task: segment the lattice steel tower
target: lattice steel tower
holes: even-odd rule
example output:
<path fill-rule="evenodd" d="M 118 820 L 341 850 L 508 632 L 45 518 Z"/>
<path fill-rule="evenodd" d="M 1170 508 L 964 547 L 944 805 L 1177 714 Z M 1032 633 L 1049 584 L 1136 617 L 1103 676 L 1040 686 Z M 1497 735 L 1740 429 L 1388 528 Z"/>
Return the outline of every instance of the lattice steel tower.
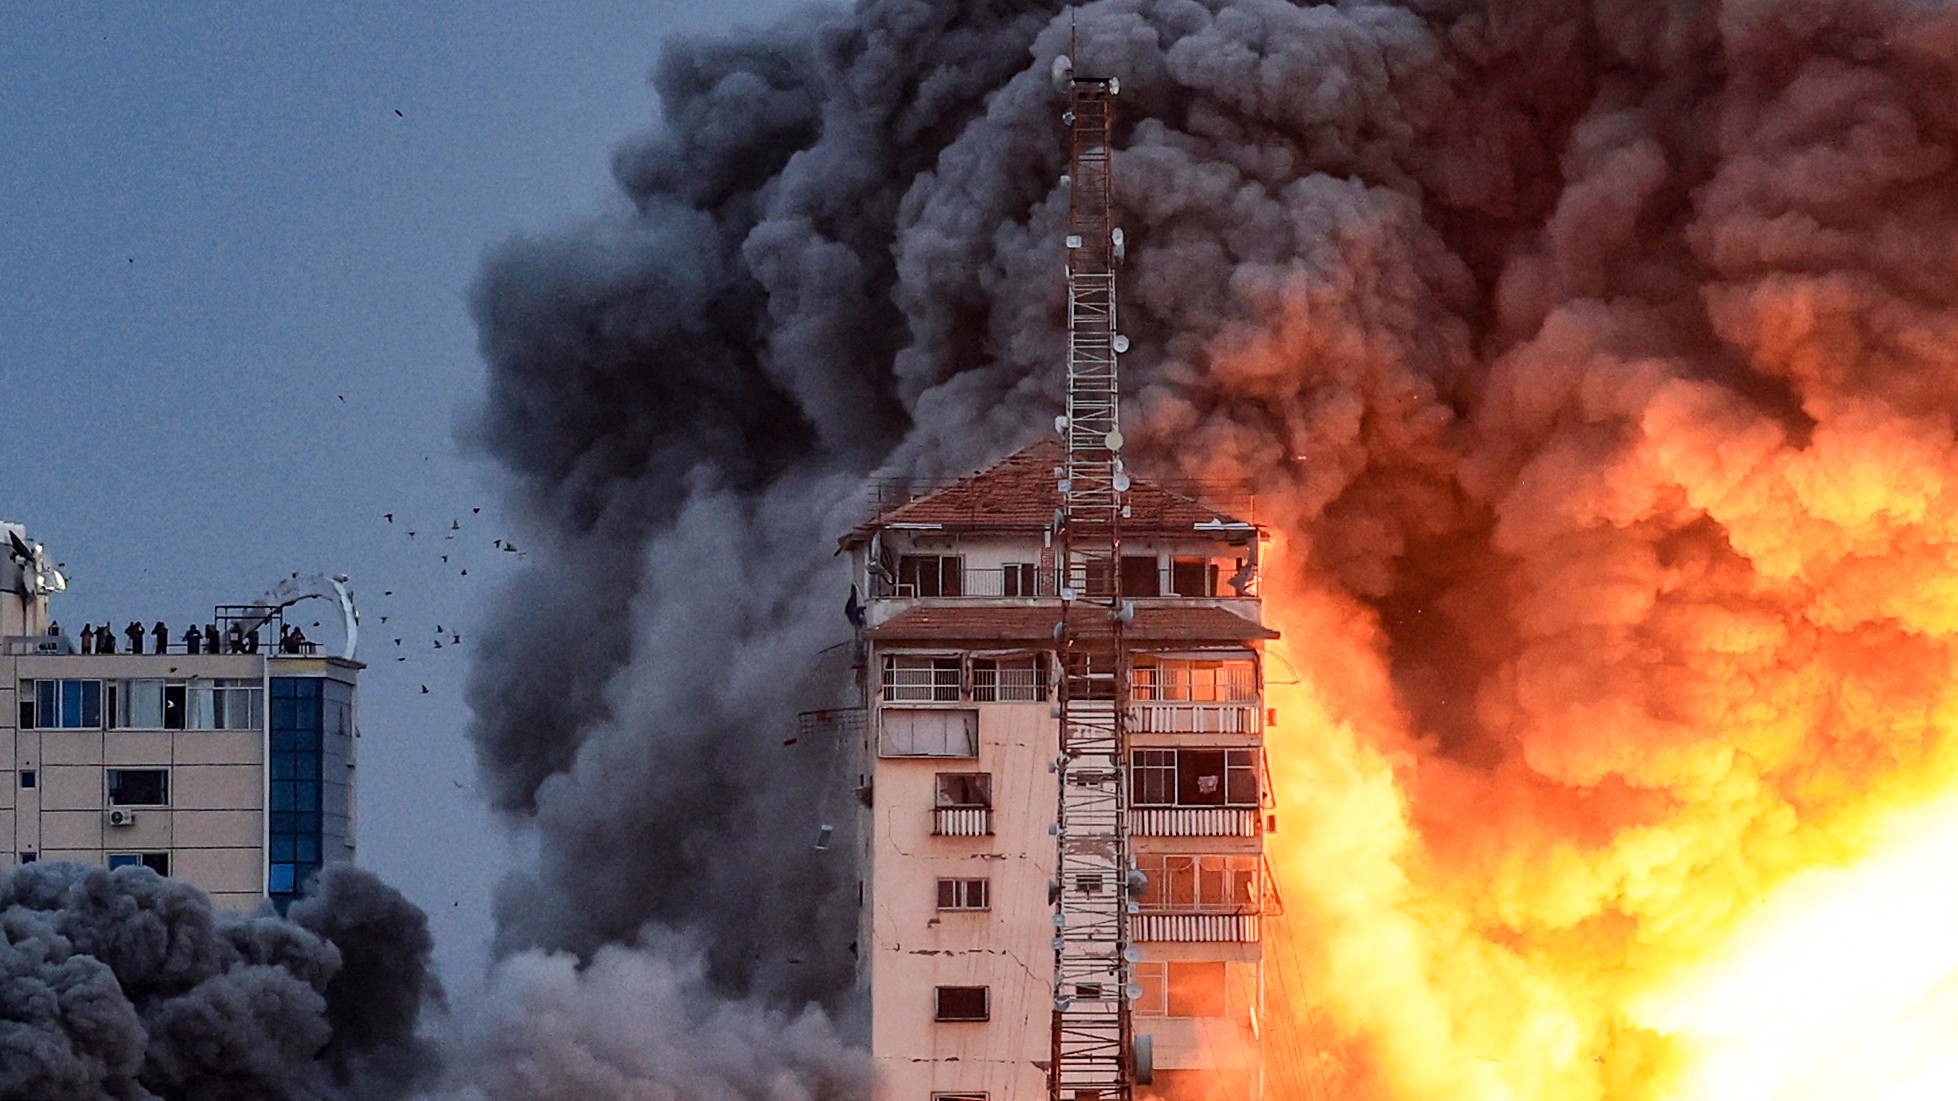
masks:
<path fill-rule="evenodd" d="M 1121 594 L 1120 541 L 1127 477 L 1121 467 L 1117 359 L 1127 342 L 1117 332 L 1114 270 L 1124 246 L 1112 222 L 1112 101 L 1119 89 L 1117 80 L 1070 75 L 1071 172 L 1067 234 L 1068 362 L 1066 415 L 1058 422 L 1065 444 L 1065 466 L 1057 472 L 1064 505 L 1058 527 L 1064 608 L 1059 644 L 1063 659 L 1059 727 L 1054 1017 L 1049 1083 L 1050 1101 L 1129 1101 L 1135 1079 L 1130 1013 L 1127 921 L 1131 867 L 1126 843 L 1125 792 L 1127 669 L 1121 626 L 1129 618 Z"/>

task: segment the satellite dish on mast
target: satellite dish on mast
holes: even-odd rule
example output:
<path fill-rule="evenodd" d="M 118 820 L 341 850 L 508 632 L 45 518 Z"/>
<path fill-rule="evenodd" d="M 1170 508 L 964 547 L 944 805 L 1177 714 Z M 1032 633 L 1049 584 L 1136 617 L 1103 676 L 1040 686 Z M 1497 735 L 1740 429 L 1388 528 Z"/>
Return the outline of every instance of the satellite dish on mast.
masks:
<path fill-rule="evenodd" d="M 1110 451 L 1119 453 L 1125 441 L 1122 434 L 1118 429 L 1108 432 L 1104 438 L 1104 445 Z"/>

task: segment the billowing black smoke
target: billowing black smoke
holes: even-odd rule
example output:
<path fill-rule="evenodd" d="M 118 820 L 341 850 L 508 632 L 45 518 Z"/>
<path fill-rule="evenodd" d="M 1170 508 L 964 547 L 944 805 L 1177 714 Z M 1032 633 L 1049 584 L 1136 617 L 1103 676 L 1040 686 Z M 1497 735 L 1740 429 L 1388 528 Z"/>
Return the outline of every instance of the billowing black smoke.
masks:
<path fill-rule="evenodd" d="M 797 709 L 835 702 L 845 589 L 831 541 L 862 516 L 864 478 L 960 474 L 1044 432 L 1059 404 L 1063 139 L 1052 66 L 1078 22 L 1078 68 L 1121 78 L 1118 195 L 1131 247 L 1122 285 L 1131 452 L 1143 472 L 1232 475 L 1255 482 L 1299 572 L 1377 626 L 1411 739 L 1484 776 L 1529 775 L 1547 815 L 1600 781 L 1665 790 L 1671 779 L 1638 774 L 1647 740 L 1722 736 L 1722 714 L 1698 715 L 1702 611 L 1789 620 L 1707 496 L 1641 447 L 1715 452 L 1724 432 L 1791 448 L 1864 398 L 1903 418 L 1958 408 L 1949 253 L 1958 217 L 1952 10 L 1909 0 L 1345 0 L 1100 0 L 1089 4 L 868 0 L 847 11 L 815 11 L 764 32 L 671 43 L 655 71 L 664 117 L 614 162 L 628 204 L 553 236 L 512 241 L 493 253 L 473 292 L 490 387 L 472 438 L 502 464 L 545 552 L 507 593 L 474 676 L 474 736 L 493 801 L 540 830 L 539 868 L 499 895 L 502 950 L 554 949 L 604 961 L 603 945 L 662 943 L 648 925 L 693 931 L 712 987 L 766 1004 L 847 1006 L 857 900 L 845 843 L 813 851 L 814 827 L 851 786 L 822 747 L 782 745 Z M 1565 684 L 1592 685 L 1627 725 L 1586 745 Z"/>
<path fill-rule="evenodd" d="M 356 1101 L 399 1097 L 432 1075 L 436 1061 L 416 1032 L 418 1011 L 442 996 L 428 965 L 432 944 L 423 914 L 368 873 L 348 866 L 330 866 L 287 919 L 216 912 L 202 891 L 136 866 L 109 871 L 44 861 L 0 872 L 0 1097 L 68 1101 L 178 1099 L 205 1101 Z"/>

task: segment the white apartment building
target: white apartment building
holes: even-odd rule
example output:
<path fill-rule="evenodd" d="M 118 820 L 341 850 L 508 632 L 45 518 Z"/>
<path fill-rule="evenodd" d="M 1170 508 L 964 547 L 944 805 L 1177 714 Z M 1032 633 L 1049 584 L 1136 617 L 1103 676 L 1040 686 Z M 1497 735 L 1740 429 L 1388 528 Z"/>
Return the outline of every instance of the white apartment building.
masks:
<path fill-rule="evenodd" d="M 1052 539 L 1062 447 L 1048 441 L 1028 447 L 977 474 L 887 508 L 844 538 L 862 601 L 867 718 L 862 746 L 860 980 L 870 991 L 872 1054 L 880 1072 L 879 1101 L 1034 1101 L 1046 1097 L 1055 1021 L 1055 876 L 1060 677 L 1073 675 L 1072 698 L 1108 689 L 1082 674 L 1116 664 L 1109 612 L 1063 601 Z M 1121 592 L 1135 607 L 1120 636 L 1129 660 L 1126 828 L 1130 861 L 1148 877 L 1129 907 L 1130 1012 L 1154 1073 L 1134 1096 L 1189 1101 L 1253 1101 L 1260 1096 L 1261 924 L 1273 901 L 1262 856 L 1269 804 L 1264 790 L 1262 644 L 1277 635 L 1262 625 L 1256 587 L 1260 528 L 1137 478 L 1127 493 L 1121 545 Z"/>
<path fill-rule="evenodd" d="M 8 552 L 0 562 L 0 862 L 62 860 L 111 867 L 137 863 L 201 887 L 221 906 L 247 910 L 268 897 L 283 910 L 322 865 L 354 857 L 357 662 L 308 644 L 280 653 L 281 605 L 274 601 L 216 609 L 219 646 L 192 653 L 185 639 L 146 633 L 140 654 L 119 637 L 116 652 L 83 652 L 76 637 L 50 619 L 49 596 L 66 585 L 19 525 L 0 524 Z M 336 587 L 350 627 L 353 613 L 343 587 Z"/>

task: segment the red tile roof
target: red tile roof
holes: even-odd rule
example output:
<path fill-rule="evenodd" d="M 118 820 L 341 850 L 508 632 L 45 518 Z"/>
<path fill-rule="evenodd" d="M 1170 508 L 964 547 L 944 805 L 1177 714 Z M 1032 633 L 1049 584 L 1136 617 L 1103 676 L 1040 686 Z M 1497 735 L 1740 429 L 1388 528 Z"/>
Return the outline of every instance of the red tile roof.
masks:
<path fill-rule="evenodd" d="M 1064 452 L 1058 440 L 1046 439 L 1027 446 L 983 470 L 885 510 L 844 538 L 846 544 L 866 538 L 872 529 L 897 524 L 928 524 L 954 528 L 1043 530 L 1050 527 L 1062 501 L 1054 468 L 1064 463 Z M 1132 515 L 1123 521 L 1125 531 L 1132 533 L 1190 531 L 1195 525 L 1216 522 L 1241 525 L 1243 521 L 1138 477 L 1124 497 Z"/>
<path fill-rule="evenodd" d="M 864 633 L 872 639 L 921 641 L 979 639 L 1023 641 L 1053 640 L 1055 624 L 1062 618 L 1063 608 L 1058 602 L 1033 607 L 945 604 L 914 606 Z M 1125 641 L 1232 642 L 1278 638 L 1278 633 L 1215 605 L 1138 605 L 1134 618 L 1124 629 Z M 1112 619 L 1105 609 L 1076 603 L 1066 612 L 1075 638 L 1103 639 L 1112 637 Z"/>

